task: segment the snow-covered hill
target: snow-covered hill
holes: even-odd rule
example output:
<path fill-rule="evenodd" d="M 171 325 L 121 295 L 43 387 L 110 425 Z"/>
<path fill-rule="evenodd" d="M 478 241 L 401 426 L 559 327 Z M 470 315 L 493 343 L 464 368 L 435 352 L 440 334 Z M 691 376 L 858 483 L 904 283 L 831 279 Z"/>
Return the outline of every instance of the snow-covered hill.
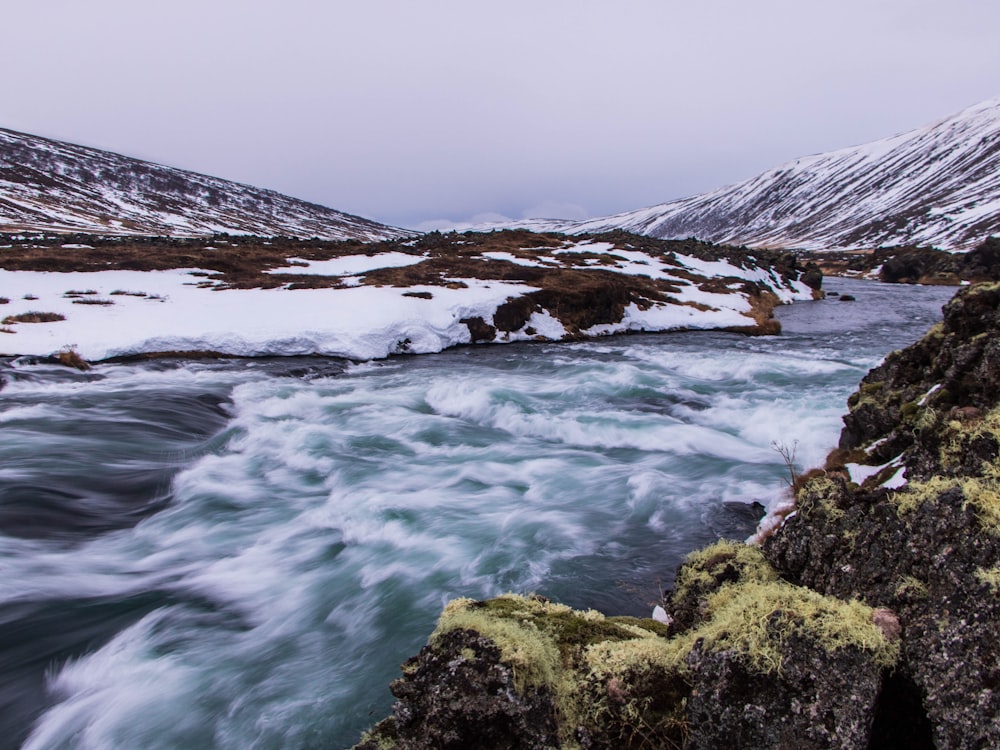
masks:
<path fill-rule="evenodd" d="M 266 190 L 135 159 L 109 152 L 0 129 L 0 232 L 40 231 L 79 232 L 125 235 L 201 236 L 219 233 L 313 237 L 372 241 L 409 236 L 413 233 Z"/>
<path fill-rule="evenodd" d="M 868 144 L 798 159 L 745 181 L 703 194 L 626 213 L 579 222 L 532 220 L 507 224 L 537 231 L 558 231 L 578 234 L 621 229 L 658 238 L 694 237 L 718 243 L 809 249 L 845 249 L 910 244 L 933 245 L 943 249 L 969 249 L 991 235 L 1000 233 L 1000 97 L 972 106 L 951 117 L 920 129 Z"/>

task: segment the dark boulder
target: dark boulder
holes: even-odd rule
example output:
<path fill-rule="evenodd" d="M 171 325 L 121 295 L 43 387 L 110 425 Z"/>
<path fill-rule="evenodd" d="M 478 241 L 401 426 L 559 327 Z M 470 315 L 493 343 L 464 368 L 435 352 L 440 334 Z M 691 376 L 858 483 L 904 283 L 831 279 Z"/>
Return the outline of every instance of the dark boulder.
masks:
<path fill-rule="evenodd" d="M 381 724 L 358 747 L 365 750 L 376 750 L 388 743 L 397 748 L 439 748 L 443 750 L 465 750 L 472 748 L 491 750 L 555 748 L 558 744 L 552 699 L 544 690 L 536 689 L 518 692 L 512 667 L 502 661 L 501 652 L 494 642 L 473 631 L 460 629 L 444 633 L 434 647 L 428 646 L 403 666 L 405 677 L 395 681 L 390 688 L 397 699 L 392 717 Z"/>
<path fill-rule="evenodd" d="M 818 264 L 810 261 L 806 263 L 799 279 L 803 283 L 807 286 L 815 290 L 819 290 L 822 288 L 823 274 Z"/>

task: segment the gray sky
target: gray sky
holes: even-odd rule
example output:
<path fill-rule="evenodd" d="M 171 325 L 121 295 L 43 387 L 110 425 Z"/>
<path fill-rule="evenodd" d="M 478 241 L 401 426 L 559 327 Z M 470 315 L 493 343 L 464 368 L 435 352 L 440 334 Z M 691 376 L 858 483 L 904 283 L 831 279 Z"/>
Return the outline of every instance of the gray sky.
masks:
<path fill-rule="evenodd" d="M 651 205 L 734 182 L 796 157 L 873 140 L 929 123 L 1000 92 L 1000 4 L 987 0 L 841 0 L 835 4 L 788 0 L 603 0 L 370 0 L 356 1 L 171 0 L 170 4 L 140 0 L 35 0 L 5 3 L 0 126 L 83 144 L 272 189 L 395 225 L 430 228 L 439 219 L 460 221 L 486 214 L 585 218 Z"/>

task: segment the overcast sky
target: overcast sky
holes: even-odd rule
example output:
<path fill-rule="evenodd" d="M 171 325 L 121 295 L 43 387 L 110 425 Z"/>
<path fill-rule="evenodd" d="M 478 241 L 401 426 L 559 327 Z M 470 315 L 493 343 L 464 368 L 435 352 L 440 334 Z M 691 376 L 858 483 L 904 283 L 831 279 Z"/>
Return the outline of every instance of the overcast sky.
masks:
<path fill-rule="evenodd" d="M 832 4 L 796 0 L 529 0 L 373 0 L 355 1 L 173 0 L 169 3 L 108 0 L 34 0 L 5 3 L 0 126 L 75 142 L 276 190 L 391 224 L 427 228 L 439 220 L 462 221 L 489 214 L 583 218 L 639 208 L 715 188 L 800 156 L 866 142 L 932 122 L 983 99 L 1000 96 L 1000 4 L 989 0 L 842 0 Z"/>

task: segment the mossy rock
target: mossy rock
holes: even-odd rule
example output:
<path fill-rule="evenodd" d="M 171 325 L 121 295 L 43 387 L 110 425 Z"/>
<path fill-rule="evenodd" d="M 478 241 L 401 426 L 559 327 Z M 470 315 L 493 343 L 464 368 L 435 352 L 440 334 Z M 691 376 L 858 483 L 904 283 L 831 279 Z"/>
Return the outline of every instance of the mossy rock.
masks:
<path fill-rule="evenodd" d="M 662 622 L 624 617 L 608 618 L 594 611 L 581 612 L 543 598 L 506 595 L 485 601 L 461 599 L 448 603 L 426 648 L 404 666 L 404 676 L 391 686 L 398 700 L 392 719 L 377 725 L 359 747 L 372 750 L 394 747 L 600 747 L 684 747 L 691 729 L 690 702 L 701 664 L 729 663 L 748 680 L 782 685 L 806 663 L 818 663 L 828 658 L 862 664 L 875 687 L 880 669 L 894 663 L 898 650 L 873 624 L 872 610 L 859 602 L 843 602 L 778 580 L 757 549 L 724 541 L 690 557 L 683 577 L 688 597 L 697 589 L 706 590 L 698 625 L 668 639 Z M 792 639 L 801 646 L 789 655 L 786 645 Z M 809 699 L 822 702 L 828 699 L 818 694 Z"/>
<path fill-rule="evenodd" d="M 693 627 L 705 617 L 704 605 L 707 597 L 725 584 L 753 581 L 769 581 L 777 579 L 777 575 L 758 549 L 737 541 L 721 540 L 716 543 L 688 555 L 678 570 L 667 607 L 671 619 L 670 630 L 672 634 L 682 632 Z"/>

